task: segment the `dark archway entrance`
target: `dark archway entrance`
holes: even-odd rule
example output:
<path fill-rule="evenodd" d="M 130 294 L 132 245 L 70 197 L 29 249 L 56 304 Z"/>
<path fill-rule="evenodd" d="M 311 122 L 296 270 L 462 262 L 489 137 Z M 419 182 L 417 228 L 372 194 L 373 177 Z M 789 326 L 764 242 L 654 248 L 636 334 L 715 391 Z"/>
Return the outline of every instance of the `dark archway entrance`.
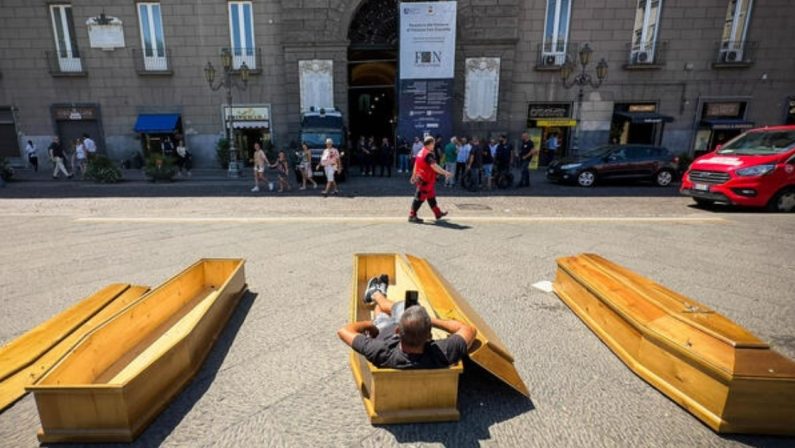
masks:
<path fill-rule="evenodd" d="M 356 144 L 361 136 L 374 137 L 377 144 L 385 136 L 393 143 L 397 112 L 396 108 L 397 48 L 398 37 L 397 26 L 397 0 L 366 0 L 360 7 L 351 23 L 348 33 L 349 45 L 348 53 L 349 119 L 349 128 L 355 156 L 357 153 Z"/>

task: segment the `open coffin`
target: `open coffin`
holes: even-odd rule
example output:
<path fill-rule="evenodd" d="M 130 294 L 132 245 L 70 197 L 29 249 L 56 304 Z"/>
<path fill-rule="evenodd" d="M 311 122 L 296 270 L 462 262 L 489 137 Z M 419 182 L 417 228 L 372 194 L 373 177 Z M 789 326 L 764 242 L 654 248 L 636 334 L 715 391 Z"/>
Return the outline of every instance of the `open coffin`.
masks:
<path fill-rule="evenodd" d="M 433 316 L 443 319 L 455 319 L 475 326 L 478 330 L 477 339 L 470 348 L 469 355 L 472 360 L 524 395 L 530 394 L 513 366 L 513 359 L 491 329 L 434 269 L 424 259 L 398 254 L 358 254 L 354 256 L 353 283 L 351 302 L 351 321 L 372 320 L 372 308 L 364 304 L 361 299 L 369 279 L 385 272 L 391 278 L 388 295 L 392 301 L 402 300 L 407 290 L 419 291 L 419 303 Z M 351 351 L 350 362 L 355 381 L 361 393 L 370 421 L 375 424 L 403 423 L 458 420 L 460 416 L 457 406 L 458 378 L 463 370 L 462 362 L 445 369 L 400 370 L 377 368 L 356 352 Z M 447 336 L 445 332 L 433 329 L 433 338 L 443 338 Z"/>
<path fill-rule="evenodd" d="M 768 345 L 742 327 L 706 306 L 594 254 L 582 255 L 557 259 L 558 269 L 553 290 L 613 352 L 633 371 L 717 432 L 780 434 L 795 434 L 795 362 L 770 349 Z"/>
<path fill-rule="evenodd" d="M 39 436 L 41 442 L 128 442 L 134 440 L 156 416 L 192 378 L 198 371 L 216 339 L 245 291 L 244 259 L 202 259 L 149 293 L 84 338 L 35 385 L 27 388 L 34 394 L 42 426 Z"/>

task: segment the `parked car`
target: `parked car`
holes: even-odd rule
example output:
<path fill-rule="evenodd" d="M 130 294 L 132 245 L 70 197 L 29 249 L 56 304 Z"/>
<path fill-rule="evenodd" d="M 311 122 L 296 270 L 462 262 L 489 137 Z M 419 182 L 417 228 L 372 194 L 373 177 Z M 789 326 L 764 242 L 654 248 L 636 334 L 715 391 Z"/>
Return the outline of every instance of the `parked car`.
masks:
<path fill-rule="evenodd" d="M 583 152 L 576 157 L 569 157 L 551 162 L 547 169 L 546 176 L 548 180 L 557 182 L 576 183 L 584 187 L 591 187 L 598 181 L 618 179 L 633 179 L 651 181 L 660 186 L 668 186 L 674 179 L 677 170 L 678 158 L 665 148 L 656 146 L 628 144 L 630 145 L 610 145 L 600 146 Z"/>
<path fill-rule="evenodd" d="M 710 153 L 695 159 L 684 176 L 680 190 L 682 194 L 692 197 L 700 205 L 708 205 L 714 203 L 756 207 L 766 207 L 774 211 L 790 212 L 795 211 L 795 125 L 789 125 L 755 129 L 743 133 Z"/>

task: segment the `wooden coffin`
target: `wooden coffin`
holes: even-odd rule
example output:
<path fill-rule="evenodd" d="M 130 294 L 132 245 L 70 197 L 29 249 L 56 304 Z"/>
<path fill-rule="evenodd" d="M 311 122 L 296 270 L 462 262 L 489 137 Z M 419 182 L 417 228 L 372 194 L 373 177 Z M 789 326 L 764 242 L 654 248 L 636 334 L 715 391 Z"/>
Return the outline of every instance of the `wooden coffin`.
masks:
<path fill-rule="evenodd" d="M 407 290 L 419 291 L 419 302 L 433 316 L 444 319 L 453 318 L 472 324 L 478 328 L 477 341 L 471 346 L 470 353 L 473 360 L 525 395 L 527 389 L 513 367 L 510 355 L 491 330 L 436 272 L 429 264 L 420 258 L 395 254 L 356 254 L 354 258 L 354 273 L 351 303 L 351 321 L 372 320 L 372 308 L 364 304 L 361 299 L 370 278 L 385 273 L 391 278 L 388 295 L 392 301 L 402 300 Z M 361 393 L 366 411 L 372 424 L 384 424 L 459 420 L 460 415 L 457 407 L 458 379 L 463 370 L 462 362 L 445 369 L 400 370 L 377 368 L 358 353 L 351 351 L 350 362 L 355 382 Z M 433 338 L 443 338 L 447 336 L 445 332 L 433 329 Z"/>
<path fill-rule="evenodd" d="M 34 394 L 42 426 L 39 435 L 40 442 L 129 442 L 135 439 L 197 373 L 219 334 L 245 291 L 244 259 L 202 259 L 144 296 L 88 335 L 81 341 L 35 385 L 27 388 Z"/>
<path fill-rule="evenodd" d="M 85 335 L 107 320 L 117 312 L 137 299 L 147 291 L 148 287 L 123 284 L 112 284 L 107 286 L 12 341 L 0 349 L 0 413 L 26 394 L 25 387 L 34 383 L 42 376 L 73 346 Z"/>
<path fill-rule="evenodd" d="M 795 435 L 795 362 L 770 349 L 768 345 L 740 326 L 706 306 L 681 295 L 593 253 L 557 259 L 558 268 L 553 290 L 630 369 L 717 432 Z"/>

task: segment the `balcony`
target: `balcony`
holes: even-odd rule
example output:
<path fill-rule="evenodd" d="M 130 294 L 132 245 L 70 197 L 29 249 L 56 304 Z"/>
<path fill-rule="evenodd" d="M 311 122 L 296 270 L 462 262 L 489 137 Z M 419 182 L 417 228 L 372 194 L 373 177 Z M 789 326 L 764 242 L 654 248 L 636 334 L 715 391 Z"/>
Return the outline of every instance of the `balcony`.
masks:
<path fill-rule="evenodd" d="M 578 50 L 578 45 L 572 42 L 558 41 L 548 42 L 538 45 L 537 54 L 537 59 L 535 69 L 537 71 L 558 71 L 568 61 L 577 61 L 576 55 Z"/>
<path fill-rule="evenodd" d="M 627 62 L 622 66 L 626 70 L 647 70 L 662 69 L 665 65 L 668 46 L 668 41 L 660 41 L 652 48 L 641 48 L 637 45 L 634 45 L 630 43 L 626 45 Z"/>
<path fill-rule="evenodd" d="M 238 71 L 243 62 L 245 62 L 250 71 L 250 74 L 259 74 L 262 72 L 261 53 L 261 48 L 226 48 L 222 50 L 230 51 L 232 55 L 232 66 L 234 71 Z"/>
<path fill-rule="evenodd" d="M 87 72 L 84 70 L 81 59 L 77 54 L 70 56 L 64 56 L 56 51 L 46 51 L 45 56 L 47 61 L 49 72 L 53 77 L 80 77 L 87 76 Z"/>
<path fill-rule="evenodd" d="M 158 56 L 150 50 L 131 49 L 133 56 L 136 72 L 142 76 L 168 76 L 173 75 L 172 62 L 171 64 L 172 54 L 171 49 L 166 48 L 163 56 Z"/>
<path fill-rule="evenodd" d="M 755 51 L 758 43 L 750 41 L 725 41 L 716 43 L 715 53 L 715 59 L 712 63 L 712 69 L 737 68 L 745 68 L 749 67 L 753 64 Z"/>

